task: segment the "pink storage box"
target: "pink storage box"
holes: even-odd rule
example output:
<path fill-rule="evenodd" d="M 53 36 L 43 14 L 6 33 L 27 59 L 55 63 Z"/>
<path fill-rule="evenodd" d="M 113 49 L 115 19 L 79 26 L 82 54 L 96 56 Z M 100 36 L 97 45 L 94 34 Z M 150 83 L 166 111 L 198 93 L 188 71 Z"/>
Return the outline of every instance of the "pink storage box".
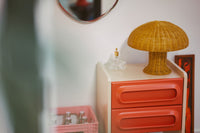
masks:
<path fill-rule="evenodd" d="M 93 133 L 98 133 L 98 122 L 96 117 L 91 107 L 89 106 L 76 106 L 72 107 L 61 107 L 57 108 L 57 115 L 63 115 L 67 112 L 69 112 L 79 114 L 80 111 L 84 111 L 86 116 L 88 117 L 88 123 L 84 124 L 80 124 L 64 125 L 58 125 L 53 127 L 54 132 L 57 133 L 67 133 L 76 132 Z"/>

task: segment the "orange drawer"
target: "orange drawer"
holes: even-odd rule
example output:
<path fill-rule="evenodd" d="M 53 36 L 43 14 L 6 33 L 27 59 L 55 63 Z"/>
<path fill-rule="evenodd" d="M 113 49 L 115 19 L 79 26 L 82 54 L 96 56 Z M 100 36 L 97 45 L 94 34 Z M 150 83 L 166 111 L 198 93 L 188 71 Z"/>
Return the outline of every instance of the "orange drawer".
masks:
<path fill-rule="evenodd" d="M 181 130 L 182 107 L 180 104 L 179 106 L 175 106 L 153 107 L 137 108 L 127 109 L 113 109 L 112 112 L 112 118 L 111 127 L 112 133 L 138 133 L 149 132 L 168 131 L 172 131 Z"/>
<path fill-rule="evenodd" d="M 162 79 L 144 80 L 140 80 L 120 82 L 112 82 L 112 98 L 111 104 L 112 102 L 112 108 L 116 108 L 135 107 L 151 106 L 166 105 L 171 105 L 182 104 L 182 98 L 183 82 L 183 78 L 175 78 L 173 79 Z"/>

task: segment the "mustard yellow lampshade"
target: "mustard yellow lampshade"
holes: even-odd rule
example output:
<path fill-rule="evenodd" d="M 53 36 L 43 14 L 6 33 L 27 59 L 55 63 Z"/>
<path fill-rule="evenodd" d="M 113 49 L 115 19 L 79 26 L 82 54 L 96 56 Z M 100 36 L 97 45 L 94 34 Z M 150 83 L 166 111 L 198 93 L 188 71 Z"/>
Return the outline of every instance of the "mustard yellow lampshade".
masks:
<path fill-rule="evenodd" d="M 144 24 L 133 30 L 128 39 L 128 45 L 133 48 L 140 50 L 149 51 L 149 64 L 145 67 L 143 71 L 146 73 L 154 75 L 163 75 L 168 74 L 172 71 L 167 67 L 166 62 L 167 56 L 167 52 L 172 51 L 180 50 L 185 48 L 188 46 L 189 42 L 188 38 L 186 34 L 181 28 L 176 25 L 166 21 L 153 21 Z"/>

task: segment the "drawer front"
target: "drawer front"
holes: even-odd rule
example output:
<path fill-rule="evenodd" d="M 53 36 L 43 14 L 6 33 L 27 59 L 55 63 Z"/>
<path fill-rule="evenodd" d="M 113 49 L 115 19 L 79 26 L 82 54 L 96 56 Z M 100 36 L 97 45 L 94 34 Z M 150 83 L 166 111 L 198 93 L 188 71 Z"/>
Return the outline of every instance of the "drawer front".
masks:
<path fill-rule="evenodd" d="M 149 132 L 168 131 L 172 131 L 181 130 L 182 107 L 180 104 L 179 106 L 175 106 L 153 107 L 140 108 L 126 109 L 113 109 L 112 112 L 112 120 L 111 124 L 112 128 L 112 133 L 138 133 Z"/>
<path fill-rule="evenodd" d="M 121 82 L 112 82 L 112 102 L 112 108 L 116 108 L 135 107 L 151 106 L 166 105 L 171 105 L 182 104 L 182 100 L 183 82 L 183 78 L 175 78 L 173 79 L 162 79 L 144 80 L 140 80 Z"/>

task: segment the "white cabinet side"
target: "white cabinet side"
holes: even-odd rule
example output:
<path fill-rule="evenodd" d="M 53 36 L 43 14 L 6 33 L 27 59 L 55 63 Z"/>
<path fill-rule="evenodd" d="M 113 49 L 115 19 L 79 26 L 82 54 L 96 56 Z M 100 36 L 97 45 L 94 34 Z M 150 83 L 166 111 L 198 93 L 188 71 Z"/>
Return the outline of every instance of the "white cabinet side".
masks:
<path fill-rule="evenodd" d="M 169 60 L 167 60 L 167 64 L 173 68 L 179 75 L 184 78 L 183 91 L 183 99 L 182 110 L 183 108 L 182 113 L 182 126 L 181 133 L 185 133 L 185 125 L 186 111 L 186 106 L 187 92 L 187 73 L 183 70 L 176 64 L 173 62 Z"/>
<path fill-rule="evenodd" d="M 97 65 L 97 85 L 96 83 L 97 91 L 97 97 L 96 102 L 97 100 L 96 106 L 97 116 L 99 123 L 99 133 L 111 133 L 111 83 L 109 78 L 104 68 L 103 64 L 99 63 Z"/>

